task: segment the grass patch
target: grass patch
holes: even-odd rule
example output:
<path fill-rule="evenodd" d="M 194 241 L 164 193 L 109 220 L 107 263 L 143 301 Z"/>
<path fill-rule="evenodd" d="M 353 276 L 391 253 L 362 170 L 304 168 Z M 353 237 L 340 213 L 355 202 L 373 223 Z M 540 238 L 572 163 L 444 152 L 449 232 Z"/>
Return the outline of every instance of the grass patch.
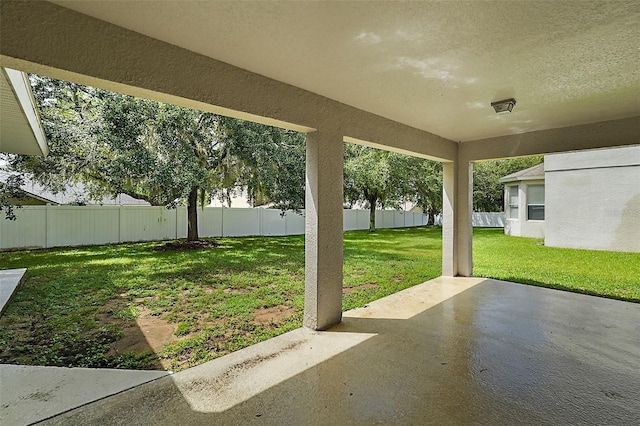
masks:
<path fill-rule="evenodd" d="M 28 267 L 25 280 L 0 320 L 0 362 L 41 365 L 178 370 L 198 364 L 299 327 L 302 321 L 304 285 L 304 238 L 300 236 L 278 237 L 221 238 L 217 248 L 188 251 L 156 251 L 157 242 L 105 246 L 51 249 L 0 253 L 0 269 Z M 357 231 L 345 233 L 344 261 L 345 311 L 440 275 L 441 265 L 440 228 L 381 230 L 375 233 Z M 267 320 L 255 314 L 273 312 L 284 313 Z M 164 337 L 158 342 L 152 342 L 153 334 Z"/>
<path fill-rule="evenodd" d="M 529 238 L 505 236 L 502 229 L 474 229 L 474 275 L 479 276 L 564 290 L 634 302 L 640 302 L 640 253 L 629 253 L 545 247 L 542 240 Z"/>

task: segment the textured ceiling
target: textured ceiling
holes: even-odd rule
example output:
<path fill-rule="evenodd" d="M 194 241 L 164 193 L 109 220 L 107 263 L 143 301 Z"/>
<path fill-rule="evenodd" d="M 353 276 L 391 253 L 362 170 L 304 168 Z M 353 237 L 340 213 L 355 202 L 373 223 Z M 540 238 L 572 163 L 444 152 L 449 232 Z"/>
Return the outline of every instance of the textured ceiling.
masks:
<path fill-rule="evenodd" d="M 193 51 L 456 141 L 463 141 L 640 115 L 640 1 L 589 2 L 585 1 L 541 2 L 299 2 L 93 1 L 89 2 L 55 1 L 55 3 Z M 490 102 L 514 96 L 518 103 L 511 114 L 497 116 L 490 106 Z"/>

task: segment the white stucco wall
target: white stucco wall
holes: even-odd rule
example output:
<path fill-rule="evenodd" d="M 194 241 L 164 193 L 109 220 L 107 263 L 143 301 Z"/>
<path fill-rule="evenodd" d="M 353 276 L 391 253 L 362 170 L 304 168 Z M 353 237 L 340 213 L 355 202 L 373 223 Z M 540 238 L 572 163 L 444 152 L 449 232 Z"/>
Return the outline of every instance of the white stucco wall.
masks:
<path fill-rule="evenodd" d="M 527 220 L 527 187 L 530 185 L 540 185 L 545 183 L 544 180 L 536 179 L 509 183 L 505 185 L 505 213 L 506 217 L 504 231 L 506 235 L 527 237 L 534 238 L 545 238 L 545 221 L 541 220 Z M 508 191 L 509 186 L 518 186 L 518 218 L 509 218 Z"/>
<path fill-rule="evenodd" d="M 549 155 L 545 156 L 546 208 L 546 234 L 545 245 L 549 246 L 588 249 L 635 252 L 640 252 L 640 145 L 603 150 L 595 150 Z"/>

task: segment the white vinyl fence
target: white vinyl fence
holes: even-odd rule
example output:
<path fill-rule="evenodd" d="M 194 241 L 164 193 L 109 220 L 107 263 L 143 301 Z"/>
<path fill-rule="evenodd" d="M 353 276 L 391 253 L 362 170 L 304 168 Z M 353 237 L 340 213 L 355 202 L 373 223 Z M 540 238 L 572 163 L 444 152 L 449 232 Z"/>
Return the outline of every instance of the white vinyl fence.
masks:
<path fill-rule="evenodd" d="M 170 210 L 163 207 L 136 206 L 26 206 L 16 210 L 17 221 L 10 221 L 0 217 L 0 249 L 36 247 L 41 248 L 61 246 L 94 245 L 135 241 L 148 241 L 187 238 L 187 215 L 185 207 Z M 262 209 L 206 207 L 198 210 L 198 221 L 199 235 L 203 237 L 244 236 L 279 236 L 304 234 L 305 222 L 303 215 L 290 211 L 284 212 L 273 209 Z M 414 212 L 394 211 L 376 211 L 376 226 L 380 228 L 394 228 L 426 225 L 426 215 Z M 365 210 L 344 210 L 344 230 L 369 229 L 369 212 Z"/>
<path fill-rule="evenodd" d="M 170 210 L 163 207 L 137 206 L 26 206 L 16 210 L 17 221 L 10 221 L 0 218 L 0 249 L 37 247 L 41 248 L 61 246 L 96 245 L 123 242 L 165 240 L 187 237 L 187 215 L 185 207 Z M 206 207 L 198 210 L 199 235 L 203 237 L 244 236 L 279 236 L 304 234 L 304 215 L 290 211 L 284 212 L 274 209 L 262 209 Z M 400 228 L 426 225 L 427 215 L 415 212 L 385 210 L 376 212 L 376 228 Z M 343 226 L 345 230 L 369 229 L 369 210 L 344 210 Z M 473 213 L 472 220 L 474 227 L 504 227 L 504 213 Z M 442 217 L 436 215 L 436 224 L 441 225 Z"/>
<path fill-rule="evenodd" d="M 504 213 L 500 212 L 472 212 L 472 226 L 475 227 L 503 228 L 505 225 L 505 217 Z M 442 224 L 442 215 L 437 215 L 435 218 L 435 224 L 441 226 Z"/>

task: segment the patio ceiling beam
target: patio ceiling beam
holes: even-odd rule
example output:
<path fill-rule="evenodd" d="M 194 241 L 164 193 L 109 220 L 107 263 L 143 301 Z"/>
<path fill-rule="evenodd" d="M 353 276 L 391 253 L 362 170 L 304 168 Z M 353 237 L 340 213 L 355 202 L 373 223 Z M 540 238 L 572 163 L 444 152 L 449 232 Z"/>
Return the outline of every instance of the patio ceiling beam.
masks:
<path fill-rule="evenodd" d="M 640 144 L 640 116 L 581 125 L 532 132 L 491 138 L 465 142 L 460 142 L 460 156 L 467 161 L 471 161 L 541 154 L 579 150 Z"/>

